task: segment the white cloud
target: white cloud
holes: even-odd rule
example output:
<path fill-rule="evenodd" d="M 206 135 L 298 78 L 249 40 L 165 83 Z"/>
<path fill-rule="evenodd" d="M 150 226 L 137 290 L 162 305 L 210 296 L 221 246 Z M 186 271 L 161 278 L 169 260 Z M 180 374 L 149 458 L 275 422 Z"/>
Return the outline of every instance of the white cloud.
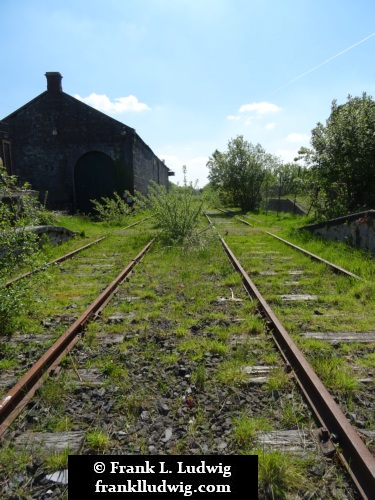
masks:
<path fill-rule="evenodd" d="M 74 97 L 83 102 L 95 108 L 96 109 L 105 113 L 113 113 L 134 112 L 138 112 L 148 110 L 152 109 L 144 103 L 139 102 L 137 97 L 130 95 L 128 97 L 124 97 L 116 98 L 112 101 L 105 95 L 95 94 L 97 93 L 93 93 L 86 97 L 80 97 L 77 93 Z"/>
<path fill-rule="evenodd" d="M 287 136 L 286 140 L 291 143 L 304 143 L 309 142 L 310 138 L 311 137 L 307 134 L 296 133 L 292 133 Z"/>
<path fill-rule="evenodd" d="M 242 105 L 239 109 L 240 114 L 241 113 L 250 111 L 254 111 L 258 114 L 264 114 L 277 112 L 281 110 L 282 109 L 278 106 L 274 104 L 266 102 L 256 102 L 254 103 Z"/>
<path fill-rule="evenodd" d="M 209 159 L 207 156 L 201 156 L 189 157 L 181 155 L 181 156 L 159 153 L 158 157 L 165 160 L 165 165 L 175 173 L 175 176 L 170 177 L 170 180 L 175 184 L 183 185 L 184 179 L 182 167 L 186 165 L 186 181 L 195 185 L 196 181 L 201 188 L 208 183 L 208 169 L 206 165 Z"/>
<path fill-rule="evenodd" d="M 294 150 L 280 149 L 278 149 L 275 154 L 275 155 L 279 157 L 285 162 L 293 162 L 294 160 L 298 155 L 298 149 Z"/>
<path fill-rule="evenodd" d="M 275 128 L 276 127 L 276 123 L 274 122 L 270 122 L 272 123 L 268 123 L 265 127 L 265 129 L 270 130 Z"/>
<path fill-rule="evenodd" d="M 227 119 L 231 121 L 235 120 L 239 120 L 240 118 L 239 116 L 233 115 L 229 115 L 228 114 Z"/>

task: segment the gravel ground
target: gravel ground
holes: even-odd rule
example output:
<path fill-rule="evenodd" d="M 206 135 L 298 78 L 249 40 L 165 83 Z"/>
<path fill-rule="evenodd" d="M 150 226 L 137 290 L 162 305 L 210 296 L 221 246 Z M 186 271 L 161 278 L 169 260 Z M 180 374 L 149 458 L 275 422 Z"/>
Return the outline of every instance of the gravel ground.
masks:
<path fill-rule="evenodd" d="M 297 393 L 292 380 L 284 391 L 265 391 L 261 385 L 244 384 L 233 386 L 226 384 L 210 385 L 211 373 L 215 373 L 222 361 L 222 356 L 207 354 L 204 359 L 207 389 L 198 388 L 192 380 L 192 375 L 202 363 L 185 356 L 172 366 L 165 367 L 156 360 L 145 361 L 142 355 L 142 343 L 137 343 L 123 355 L 123 364 L 131 375 L 131 385 L 124 394 L 124 387 L 102 378 L 102 383 L 95 386 L 69 382 L 64 399 L 64 415 L 75 423 L 70 430 L 87 432 L 99 428 L 110 437 L 110 443 L 103 453 L 112 455 L 237 455 L 247 449 L 234 433 L 234 422 L 245 413 L 250 417 L 265 416 L 276 429 L 284 428 L 282 408 L 292 401 L 295 411 L 302 415 L 309 411 Z M 308 470 L 310 483 L 308 488 L 289 498 L 329 498 L 352 499 L 360 498 L 335 466 L 335 459 L 326 458 L 317 452 L 316 446 L 305 442 L 305 456 L 313 457 Z M 3 490 L 3 498 L 64 499 L 67 486 L 49 480 L 43 466 L 43 460 L 36 454 L 26 473 L 14 476 Z M 29 410 L 14 435 L 20 434 L 22 430 L 35 430 L 44 415 L 51 415 L 53 410 L 41 402 L 29 405 Z M 161 352 L 175 349 L 173 338 L 169 336 L 152 335 L 147 341 L 157 342 Z M 93 349 L 81 343 L 75 356 L 75 364 L 85 364 L 88 358 L 92 359 Z M 92 449 L 85 441 L 81 453 L 85 454 L 102 453 Z M 115 356 L 114 347 L 106 346 L 101 353 Z M 259 498 L 268 498 L 267 492 L 259 490 Z M 18 490 L 26 489 L 24 494 L 12 494 L 12 490 Z M 159 381 L 163 380 L 163 391 Z M 125 400 L 131 398 L 132 404 Z"/>
<path fill-rule="evenodd" d="M 56 420 L 66 419 L 69 432 L 81 432 L 84 436 L 80 448 L 80 454 L 166 456 L 188 455 L 193 456 L 225 456 L 261 453 L 263 445 L 256 432 L 252 437 L 240 433 L 240 419 L 265 419 L 272 430 L 279 432 L 294 431 L 302 437 L 293 454 L 306 461 L 305 477 L 298 488 L 291 488 L 284 498 L 297 499 L 360 499 L 359 494 L 350 486 L 350 482 L 334 457 L 328 458 L 320 452 L 317 442 L 311 436 L 316 427 L 307 406 L 299 394 L 291 375 L 286 373 L 288 380 L 281 389 L 267 390 L 265 384 L 245 376 L 234 382 L 222 377 L 229 362 L 237 360 L 243 365 L 262 367 L 267 371 L 268 365 L 263 358 L 264 345 L 271 342 L 265 334 L 253 334 L 247 330 L 238 335 L 238 324 L 243 321 L 243 305 L 248 299 L 240 285 L 232 288 L 232 301 L 227 289 L 221 285 L 216 288 L 216 300 L 210 301 L 200 315 L 194 313 L 188 334 L 188 341 L 196 341 L 202 351 L 202 341 L 216 341 L 215 330 L 237 328 L 236 333 L 225 338 L 226 351 L 216 352 L 208 346 L 203 355 L 196 356 L 187 346 L 183 350 L 181 336 L 176 334 L 179 323 L 178 319 L 161 318 L 144 320 L 131 310 L 103 318 L 101 325 L 107 336 L 99 342 L 93 340 L 94 335 L 88 334 L 86 339 L 79 343 L 64 364 L 65 368 L 47 383 L 49 398 L 44 391 L 28 405 L 28 411 L 21 416 L 6 437 L 9 442 L 19 439 L 24 432 L 45 432 L 56 431 Z M 1 499 L 67 499 L 67 485 L 48 476 L 44 459 L 44 448 L 33 450 L 33 459 L 23 471 L 0 480 Z M 136 298 L 146 285 L 152 269 L 145 265 L 119 293 L 114 302 L 119 308 L 131 296 Z M 167 295 L 172 277 L 164 274 L 157 277 L 155 304 L 160 296 Z M 108 439 L 102 449 L 90 441 L 86 435 L 94 430 L 100 430 Z M 187 316 L 191 299 L 183 290 L 175 295 L 183 303 Z M 258 498 L 272 498 L 272 488 L 265 489 L 259 487 Z M 276 360 L 272 368 L 281 367 L 281 360 Z M 115 341 L 116 335 L 123 335 L 122 342 Z M 110 343 L 111 327 L 116 330 Z M 287 420 L 286 415 L 287 408 L 292 416 Z"/>

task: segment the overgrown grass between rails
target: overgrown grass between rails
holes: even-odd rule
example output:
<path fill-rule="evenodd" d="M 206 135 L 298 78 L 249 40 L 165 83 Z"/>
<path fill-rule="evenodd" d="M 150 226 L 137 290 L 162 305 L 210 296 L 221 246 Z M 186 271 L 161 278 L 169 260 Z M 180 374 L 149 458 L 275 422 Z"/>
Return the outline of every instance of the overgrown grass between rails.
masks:
<path fill-rule="evenodd" d="M 341 242 L 327 240 L 319 236 L 313 234 L 307 230 L 301 230 L 300 228 L 313 222 L 312 218 L 307 216 L 302 216 L 284 213 L 269 212 L 268 214 L 262 213 L 254 214 L 250 213 L 246 214 L 252 218 L 256 218 L 256 223 L 253 219 L 254 226 L 259 230 L 269 231 L 274 233 L 278 236 L 317 255 L 362 277 L 369 280 L 373 279 L 375 273 L 373 264 L 374 260 L 374 255 L 370 252 L 352 247 Z"/>
<path fill-rule="evenodd" d="M 298 317 L 299 324 L 309 323 L 320 330 L 335 330 L 345 328 L 349 331 L 370 331 L 374 322 L 375 288 L 374 280 L 360 281 L 333 273 L 324 264 L 317 264 L 305 256 L 278 241 L 259 233 L 255 232 L 239 238 L 228 235 L 228 243 L 249 275 L 266 299 L 272 301 L 272 306 L 282 322 L 287 322 L 293 324 L 293 319 Z M 289 303 L 281 298 L 280 294 L 302 294 L 317 295 L 317 300 L 305 305 L 302 300 Z M 289 261 L 273 259 L 268 256 L 271 251 L 280 252 L 280 256 L 293 256 L 293 267 Z M 262 247 L 254 251 L 255 244 L 264 243 Z M 303 274 L 292 276 L 289 272 L 300 272 Z M 343 317 L 342 321 L 336 322 L 335 316 Z M 296 324 L 291 328 L 296 330 Z M 294 317 L 289 320 L 291 313 Z"/>
<path fill-rule="evenodd" d="M 325 259 L 358 275 L 363 279 L 371 280 L 375 277 L 374 266 L 374 255 L 367 251 L 354 248 L 342 242 L 326 240 L 319 236 L 313 234 L 306 230 L 300 230 L 292 227 L 283 230 L 284 238 L 300 247 Z"/>
<path fill-rule="evenodd" d="M 258 483 L 261 490 L 266 498 L 279 499 L 288 498 L 288 494 L 299 492 L 305 494 L 307 490 L 313 495 L 315 490 L 314 482 L 309 476 L 309 470 L 314 462 L 310 459 L 296 457 L 278 450 L 272 451 L 262 449 L 258 449 L 251 452 L 258 455 Z M 308 498 L 315 498 L 312 496 Z"/>
<path fill-rule="evenodd" d="M 259 431 L 268 431 L 272 430 L 272 426 L 269 423 L 266 418 L 262 417 L 249 417 L 246 413 L 234 419 L 233 424 L 233 436 L 240 449 L 249 451 L 252 449 L 254 440 L 255 440 Z"/>
<path fill-rule="evenodd" d="M 109 235 L 105 240 L 87 249 L 61 264 L 54 264 L 29 277 L 1 290 L 3 297 L 0 307 L 0 318 L 3 324 L 2 333 L 10 334 L 16 330 L 20 333 L 43 333 L 43 318 L 53 317 L 62 313 L 64 309 L 75 314 L 84 309 L 97 296 L 100 291 L 114 279 L 123 268 L 141 249 L 150 239 L 150 235 L 146 233 L 128 235 L 127 238 Z M 83 267 L 85 259 L 89 259 L 90 265 Z"/>
<path fill-rule="evenodd" d="M 351 374 L 350 367 L 342 358 L 331 357 L 329 358 L 321 357 L 316 359 L 311 359 L 311 364 L 321 378 L 324 384 L 331 388 L 332 390 L 346 394 L 351 394 L 359 388 L 358 382 L 355 376 Z"/>
<path fill-rule="evenodd" d="M 86 434 L 85 439 L 86 437 L 87 446 L 94 452 L 103 452 L 107 450 L 110 446 L 110 437 L 100 429 L 94 429 Z"/>

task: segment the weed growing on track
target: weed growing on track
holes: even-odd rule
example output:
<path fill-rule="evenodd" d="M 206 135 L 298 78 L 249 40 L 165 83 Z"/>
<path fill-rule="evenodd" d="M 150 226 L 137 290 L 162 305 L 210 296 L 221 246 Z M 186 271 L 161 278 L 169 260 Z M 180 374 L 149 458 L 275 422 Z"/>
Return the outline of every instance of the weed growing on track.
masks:
<path fill-rule="evenodd" d="M 127 203 L 115 192 L 111 198 L 107 197 L 103 197 L 97 200 L 91 200 L 97 220 L 104 222 L 105 225 L 112 226 L 124 226 L 130 223 L 132 218 L 139 212 L 144 210 L 145 206 L 141 196 L 131 196 L 128 191 L 124 194 L 133 201 L 131 205 Z"/>
<path fill-rule="evenodd" d="M 266 388 L 270 391 L 280 391 L 284 389 L 290 383 L 290 379 L 289 375 L 285 372 L 285 368 L 277 367 L 271 371 L 268 381 L 266 383 Z"/>
<path fill-rule="evenodd" d="M 140 409 L 149 408 L 155 401 L 155 389 L 163 394 L 174 389 L 179 384 L 173 372 L 183 367 L 186 360 L 193 360 L 193 371 L 188 374 L 199 395 L 206 394 L 219 385 L 223 390 L 227 384 L 234 384 L 234 390 L 247 382 L 248 375 L 242 368 L 264 363 L 273 365 L 269 390 L 279 390 L 282 396 L 278 413 L 279 426 L 298 428 L 303 416 L 297 404 L 282 397 L 290 392 L 290 381 L 286 373 L 283 385 L 274 350 L 266 339 L 264 322 L 256 313 L 255 301 L 249 300 L 242 288 L 240 280 L 224 256 L 216 238 L 203 231 L 196 247 L 190 248 L 192 237 L 176 247 L 165 248 L 157 240 L 149 253 L 135 270 L 129 282 L 120 287 L 119 293 L 103 312 L 100 324 L 90 324 L 83 340 L 86 346 L 101 346 L 101 353 L 84 367 L 98 369 L 105 374 L 109 388 L 113 378 L 120 389 L 113 403 L 128 426 L 139 419 Z M 267 429 L 267 420 L 254 423 L 254 418 L 244 414 L 233 421 L 233 438 L 243 453 L 259 454 L 259 486 L 270 495 L 284 497 L 297 491 L 313 491 L 307 479 L 309 462 L 253 449 L 252 432 Z M 120 248 L 123 252 L 123 261 L 146 241 L 152 230 L 137 237 L 124 230 L 106 232 L 102 223 L 76 225 L 91 237 L 106 234 L 112 241 L 105 252 L 97 247 L 97 257 L 108 259 Z M 61 408 L 56 403 L 57 397 L 66 398 L 73 385 L 72 380 L 62 387 L 59 381 L 54 381 L 55 386 L 37 391 L 43 405 L 52 409 L 43 422 L 45 429 L 68 429 L 74 423 L 60 418 Z M 188 435 L 178 440 L 168 452 L 183 454 L 189 449 L 189 439 L 194 436 L 199 440 L 200 425 L 206 425 L 212 415 L 212 408 L 194 401 L 195 406 L 188 427 Z M 101 429 L 97 416 L 86 437 L 86 444 L 91 452 L 109 452 L 114 438 L 107 428 Z M 94 336 L 98 333 L 126 333 L 125 340 L 112 358 Z M 117 372 L 113 367 L 115 363 L 124 365 L 126 360 L 130 363 L 138 356 L 144 356 L 144 373 L 137 373 L 130 384 L 127 371 Z M 134 445 L 134 453 L 149 454 L 147 438 L 128 436 Z M 169 406 L 174 414 L 190 401 L 180 399 Z M 109 317 L 115 313 L 121 313 L 123 317 L 119 324 L 109 322 Z M 147 376 L 146 383 L 139 383 L 138 375 Z M 306 319 L 311 312 L 311 306 L 305 305 Z M 280 304 L 280 308 L 293 310 L 293 306 Z M 72 360 L 66 359 L 66 366 L 72 367 Z M 51 270 L 51 286 L 54 281 L 54 270 Z M 318 352 L 319 345 L 311 343 Z M 321 280 L 315 287 L 323 286 Z M 153 386 L 148 393 L 148 385 Z"/>
<path fill-rule="evenodd" d="M 103 452 L 110 447 L 110 440 L 109 436 L 99 429 L 97 429 L 90 432 L 86 433 L 86 441 L 89 448 L 91 450 L 95 453 L 96 452 Z"/>
<path fill-rule="evenodd" d="M 372 370 L 375 366 L 375 350 L 374 352 L 375 346 L 373 345 L 369 347 L 371 348 L 373 352 L 371 352 L 364 354 L 361 358 L 357 358 L 357 363 L 362 366 L 366 368 L 372 368 Z"/>
<path fill-rule="evenodd" d="M 70 452 L 69 448 L 65 448 L 62 452 L 49 454 L 46 458 L 45 463 L 46 470 L 52 473 L 56 471 L 60 471 L 64 470 L 68 468 L 68 458 L 71 453 Z"/>
<path fill-rule="evenodd" d="M 110 378 L 114 380 L 119 380 L 123 381 L 127 379 L 127 371 L 122 366 L 112 359 L 108 357 L 104 357 L 101 361 L 99 367 L 104 376 Z"/>
<path fill-rule="evenodd" d="M 311 364 L 326 386 L 330 387 L 332 390 L 346 394 L 352 393 L 359 389 L 359 384 L 355 376 L 351 374 L 350 367 L 344 359 L 336 357 L 332 357 L 328 358 L 319 358 L 311 360 Z"/>
<path fill-rule="evenodd" d="M 15 472 L 21 475 L 25 473 L 27 468 L 34 462 L 33 454 L 27 450 L 17 450 L 12 446 L 3 443 L 0 449 L 0 479 L 1 477 L 0 485 L 5 487 L 7 483 L 14 481 L 14 476 Z M 23 486 L 18 486 L 19 491 L 14 492 L 14 497 L 17 498 L 17 492 L 20 496 L 21 499 L 24 492 Z"/>
<path fill-rule="evenodd" d="M 192 375 L 191 380 L 195 383 L 197 390 L 203 392 L 205 388 L 206 379 L 207 375 L 206 374 L 206 370 L 204 364 L 200 364 Z"/>
<path fill-rule="evenodd" d="M 292 492 L 301 492 L 312 491 L 315 489 L 312 481 L 308 479 L 308 469 L 312 466 L 312 462 L 306 459 L 301 459 L 279 451 L 268 451 L 263 449 L 255 450 L 255 452 L 258 456 L 258 482 L 261 490 L 266 498 L 288 498 L 288 494 Z M 307 498 L 314 498 L 314 496 L 310 496 Z"/>
<path fill-rule="evenodd" d="M 174 245 L 189 240 L 191 244 L 196 239 L 196 226 L 201 214 L 204 201 L 203 198 L 196 195 L 196 188 L 186 182 L 186 167 L 183 167 L 184 178 L 184 182 L 183 186 L 173 186 L 167 191 L 165 187 L 152 182 L 149 187 L 147 203 L 148 203 L 152 212 L 153 213 L 162 232 L 161 237 L 165 243 Z"/>
<path fill-rule="evenodd" d="M 302 408 L 300 404 L 296 402 L 297 398 L 292 397 L 291 399 L 281 400 L 281 406 L 282 422 L 283 426 L 287 429 L 296 429 L 300 428 L 302 423 L 306 420 L 306 413 L 305 408 Z"/>
<path fill-rule="evenodd" d="M 250 417 L 243 413 L 240 417 L 234 419 L 233 424 L 233 429 L 234 439 L 239 447 L 240 451 L 244 452 L 248 452 L 252 449 L 254 440 L 255 440 L 259 431 L 268 431 L 272 430 L 272 426 L 268 422 L 266 418 L 262 417 Z"/>

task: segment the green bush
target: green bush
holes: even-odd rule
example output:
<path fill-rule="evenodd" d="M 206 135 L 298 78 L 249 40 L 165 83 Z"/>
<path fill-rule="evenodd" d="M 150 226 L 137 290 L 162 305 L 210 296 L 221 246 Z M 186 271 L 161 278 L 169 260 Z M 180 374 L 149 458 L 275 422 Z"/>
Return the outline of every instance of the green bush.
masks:
<path fill-rule="evenodd" d="M 126 203 L 115 191 L 112 197 L 102 197 L 98 200 L 91 200 L 94 208 L 96 218 L 100 221 L 104 222 L 109 225 L 118 226 L 124 225 L 129 217 L 133 216 L 144 208 L 140 197 L 134 196 L 128 192 L 124 193 L 134 201 L 131 207 L 128 203 Z"/>
<path fill-rule="evenodd" d="M 27 282 L 23 280 L 8 287 L 4 285 L 19 267 L 26 264 L 31 267 L 40 265 L 40 250 L 38 237 L 31 231 L 27 231 L 26 227 L 32 225 L 40 225 L 46 220 L 47 210 L 39 205 L 37 201 L 26 194 L 21 196 L 13 201 L 12 193 L 27 190 L 29 185 L 18 187 L 16 177 L 8 175 L 4 169 L 0 167 L 0 195 L 5 198 L 0 198 L 0 334 L 10 334 L 17 321 L 18 312 L 22 308 L 28 292 Z"/>
<path fill-rule="evenodd" d="M 162 237 L 164 241 L 170 244 L 181 243 L 194 236 L 197 221 L 202 211 L 203 199 L 197 196 L 197 190 L 190 184 L 188 185 L 186 179 L 186 167 L 184 167 L 184 186 L 171 185 L 169 191 L 163 186 L 159 185 L 152 181 L 149 187 L 148 198 L 151 209 L 156 218 L 158 226 L 162 231 Z"/>

